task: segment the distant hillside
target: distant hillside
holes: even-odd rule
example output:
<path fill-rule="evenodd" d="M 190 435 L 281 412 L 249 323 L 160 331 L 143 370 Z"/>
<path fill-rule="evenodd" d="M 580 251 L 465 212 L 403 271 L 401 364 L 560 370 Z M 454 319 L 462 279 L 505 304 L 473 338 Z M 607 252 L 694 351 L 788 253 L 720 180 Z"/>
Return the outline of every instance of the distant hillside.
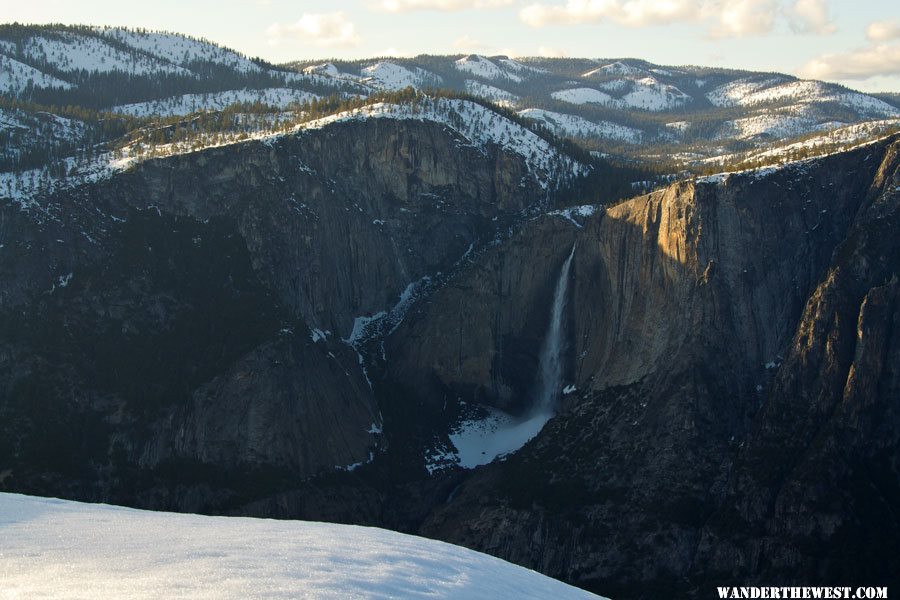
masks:
<path fill-rule="evenodd" d="M 900 108 L 900 93 L 874 93 L 873 96 L 897 108 Z"/>
<path fill-rule="evenodd" d="M 892 132 L 900 123 L 900 101 L 897 94 L 868 95 L 834 84 L 798 79 L 789 75 L 692 66 L 663 66 L 636 59 L 511 58 L 506 56 L 454 55 L 324 62 L 302 61 L 276 66 L 204 40 L 167 32 L 65 25 L 33 26 L 14 24 L 0 25 L 0 171 L 33 168 L 78 153 L 96 154 L 98 148 L 134 130 L 160 127 L 160 120 L 182 118 L 195 113 L 217 113 L 236 106 L 266 118 L 235 116 L 225 129 L 247 133 L 272 129 L 272 123 L 300 120 L 313 104 L 409 89 L 460 92 L 502 106 L 611 161 L 648 163 L 661 172 L 701 171 L 835 149 Z M 47 119 L 45 112 L 68 120 Z"/>
<path fill-rule="evenodd" d="M 423 87 L 439 80 L 441 86 L 471 93 L 514 108 L 548 123 L 559 132 L 582 140 L 583 144 L 600 150 L 623 143 L 627 145 L 716 143 L 734 150 L 875 119 L 893 119 L 900 116 L 900 110 L 894 103 L 833 84 L 800 80 L 789 75 L 696 67 L 674 67 L 657 65 L 634 59 L 597 60 L 537 58 L 513 59 L 503 56 L 458 55 L 327 63 L 299 62 L 286 65 L 308 74 L 318 74 L 340 81 L 356 81 L 377 88 L 394 89 L 408 85 Z M 391 77 L 371 77 L 372 72 L 391 73 Z"/>

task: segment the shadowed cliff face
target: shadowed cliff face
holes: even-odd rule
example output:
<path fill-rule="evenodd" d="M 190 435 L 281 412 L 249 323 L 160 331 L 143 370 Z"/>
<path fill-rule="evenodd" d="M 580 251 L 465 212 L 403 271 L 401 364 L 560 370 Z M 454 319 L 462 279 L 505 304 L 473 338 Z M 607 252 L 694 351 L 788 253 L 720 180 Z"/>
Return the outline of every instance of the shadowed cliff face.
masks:
<path fill-rule="evenodd" d="M 516 387 L 516 372 L 493 359 L 456 372 L 434 368 L 470 352 L 466 327 L 443 356 L 428 334 L 447 330 L 441 323 L 482 323 L 477 305 L 485 306 L 495 355 L 500 341 L 529 331 L 529 307 L 538 302 L 546 313 L 546 291 L 566 249 L 577 239 L 570 321 L 573 336 L 568 368 L 580 392 L 568 397 L 568 407 L 519 453 L 476 472 L 422 527 L 423 533 L 487 551 L 616 597 L 651 597 L 662 592 L 705 593 L 695 585 L 723 575 L 770 582 L 777 575 L 793 580 L 838 582 L 848 572 L 884 582 L 893 559 L 874 560 L 879 551 L 896 557 L 894 524 L 880 533 L 868 559 L 843 550 L 824 561 L 816 545 L 859 544 L 887 512 L 866 507 L 891 505 L 897 485 L 896 450 L 896 387 L 892 343 L 898 258 L 890 231 L 896 231 L 896 147 L 882 144 L 761 176 L 733 175 L 724 184 L 686 183 L 612 207 L 585 220 L 581 229 L 558 217 L 539 220 L 485 261 L 489 268 L 472 268 L 457 285 L 441 291 L 403 324 L 417 344 L 408 354 L 398 339 L 396 369 L 408 381 L 420 369 L 443 384 L 447 399 L 465 387 L 493 391 Z M 550 258 L 517 262 L 508 258 L 542 238 L 557 252 Z M 834 493 L 829 482 L 847 485 L 861 477 L 879 492 Z M 529 281 L 532 273 L 545 273 L 540 284 L 510 289 L 489 285 L 489 281 Z M 417 348 L 435 348 L 436 357 L 418 358 Z M 465 292 L 486 289 L 487 300 Z M 838 507 L 818 508 L 846 495 Z M 807 473 L 790 475 L 793 464 Z"/>
<path fill-rule="evenodd" d="M 549 216 L 530 222 L 520 234 L 487 255 L 433 297 L 416 307 L 390 341 L 392 374 L 415 387 L 437 382 L 452 394 L 508 407 L 528 394 L 538 347 L 545 332 L 554 282 L 574 239 L 579 241 L 573 265 L 574 287 L 570 316 L 572 328 L 570 376 L 576 385 L 597 390 L 636 383 L 666 365 L 666 372 L 709 346 L 740 368 L 732 377 L 740 395 L 755 389 L 755 375 L 765 363 L 775 362 L 791 336 L 805 300 L 825 270 L 833 248 L 843 239 L 877 167 L 855 169 L 862 156 L 828 158 L 814 168 L 802 165 L 763 177 L 736 174 L 724 185 L 684 183 L 614 206 L 585 219 L 582 228 L 563 217 Z"/>
<path fill-rule="evenodd" d="M 334 125 L 317 131 L 150 161 L 101 183 L 58 192 L 24 213 L 12 204 L 0 208 L 0 326 L 0 410 L 5 416 L 1 462 L 6 484 L 22 490 L 52 491 L 69 489 L 82 499 L 119 498 L 138 487 L 158 490 L 129 501 L 146 505 L 201 509 L 232 502 L 241 476 L 226 477 L 227 471 L 263 473 L 268 486 L 368 462 L 375 452 L 382 418 L 356 350 L 341 340 L 351 338 L 356 318 L 391 310 L 410 283 L 450 268 L 468 250 L 493 238 L 525 208 L 546 201 L 541 183 L 530 176 L 522 159 L 493 148 L 475 148 L 447 128 L 432 123 L 384 119 Z M 224 487 L 225 492 L 191 491 L 187 499 L 173 496 L 159 479 L 172 476 L 189 486 Z"/>
<path fill-rule="evenodd" d="M 705 597 L 715 582 L 883 585 L 897 566 L 898 442 L 898 185 L 898 141 L 889 141 L 775 170 L 685 183 L 597 210 L 545 215 L 546 194 L 519 157 L 469 146 L 447 129 L 423 122 L 374 120 L 149 162 L 97 185 L 59 192 L 26 214 L 3 205 L 0 219 L 0 488 L 161 508 L 377 524 L 474 547 L 616 598 Z M 484 405 L 520 414 L 533 407 L 540 352 L 547 334 L 555 289 L 574 244 L 563 320 L 561 383 L 570 388 L 553 419 L 521 451 L 472 472 L 452 467 L 429 474 L 423 464 L 434 444 L 449 444 L 448 427 L 467 406 Z M 363 336 L 363 318 L 389 314 Z"/>
<path fill-rule="evenodd" d="M 900 497 L 900 342 L 900 287 L 897 282 L 900 247 L 895 239 L 900 223 L 900 173 L 897 156 L 900 145 L 891 146 L 846 239 L 836 249 L 831 264 L 805 306 L 800 323 L 754 427 L 738 455 L 725 500 L 705 528 L 699 555 L 707 573 L 721 578 L 740 570 L 759 578 L 774 574 L 785 577 L 794 572 L 845 580 L 848 585 L 871 581 L 894 583 L 900 570 L 899 522 L 896 510 Z"/>

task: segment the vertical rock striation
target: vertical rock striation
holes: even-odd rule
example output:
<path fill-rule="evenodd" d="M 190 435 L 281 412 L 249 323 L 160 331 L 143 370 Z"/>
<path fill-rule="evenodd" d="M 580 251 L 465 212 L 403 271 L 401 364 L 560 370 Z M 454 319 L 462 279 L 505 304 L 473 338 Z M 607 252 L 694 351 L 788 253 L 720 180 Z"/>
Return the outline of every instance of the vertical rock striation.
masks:
<path fill-rule="evenodd" d="M 448 504 L 437 508 L 422 527 L 423 533 L 484 550 L 615 597 L 655 597 L 660 593 L 701 594 L 715 580 L 838 582 L 852 574 L 852 580 L 885 581 L 896 552 L 892 505 L 897 487 L 897 446 L 895 348 L 897 253 L 897 142 L 883 142 L 843 154 L 772 170 L 680 184 L 606 209 L 577 227 L 553 216 L 537 221 L 484 264 L 460 277 L 459 289 L 487 289 L 491 279 L 519 282 L 541 269 L 539 253 L 520 263 L 509 258 L 545 237 L 577 245 L 572 296 L 574 378 L 579 390 L 540 435 L 515 456 L 473 473 Z M 524 307 L 445 290 L 406 324 L 416 334 L 445 330 L 434 323 L 455 322 L 454 310 L 478 324 L 480 311 L 502 313 L 491 323 L 510 324 L 493 334 L 495 340 L 516 334 L 540 296 L 520 287 L 508 296 L 526 298 Z M 445 363 L 443 356 L 421 359 L 400 353 L 397 370 L 404 373 Z M 498 378 L 515 389 L 514 371 L 497 369 L 469 385 L 489 388 Z M 468 355 L 469 347 L 449 345 L 453 355 Z M 453 372 L 433 371 L 454 387 Z M 864 552 L 857 552 L 867 538 L 876 541 Z"/>

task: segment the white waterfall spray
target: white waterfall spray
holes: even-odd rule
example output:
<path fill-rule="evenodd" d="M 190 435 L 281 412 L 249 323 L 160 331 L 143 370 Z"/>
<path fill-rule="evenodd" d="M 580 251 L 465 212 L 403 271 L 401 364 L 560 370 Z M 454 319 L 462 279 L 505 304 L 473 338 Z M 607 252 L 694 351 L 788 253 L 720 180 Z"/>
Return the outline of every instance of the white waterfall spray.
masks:
<path fill-rule="evenodd" d="M 554 412 L 557 398 L 561 388 L 563 372 L 564 326 L 564 319 L 567 300 L 569 274 L 575 250 L 576 244 L 573 243 L 572 250 L 563 265 L 555 288 L 549 328 L 540 352 L 536 398 L 532 414 L 550 414 Z"/>
<path fill-rule="evenodd" d="M 489 409 L 490 416 L 463 422 L 448 436 L 455 449 L 455 462 L 463 467 L 471 468 L 488 463 L 501 456 L 517 451 L 538 434 L 549 420 L 553 417 L 562 382 L 564 367 L 563 357 L 565 348 L 565 310 L 567 302 L 569 276 L 575 249 L 575 244 L 562 267 L 555 289 L 549 327 L 540 354 L 534 403 L 529 413 L 517 418 L 497 409 Z"/>

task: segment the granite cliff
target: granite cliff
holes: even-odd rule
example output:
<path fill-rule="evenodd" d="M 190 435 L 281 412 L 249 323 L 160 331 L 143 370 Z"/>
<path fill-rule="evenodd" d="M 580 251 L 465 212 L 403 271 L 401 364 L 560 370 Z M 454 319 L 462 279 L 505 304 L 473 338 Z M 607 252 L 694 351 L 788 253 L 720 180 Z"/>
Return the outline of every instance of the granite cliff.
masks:
<path fill-rule="evenodd" d="M 116 464 L 181 471 L 186 468 L 265 469 L 300 478 L 371 461 L 382 422 L 363 363 L 354 346 L 372 316 L 402 319 L 403 299 L 440 272 L 448 270 L 474 245 L 486 243 L 522 211 L 546 201 L 545 182 L 530 174 L 524 159 L 497 146 L 479 148 L 445 126 L 425 121 L 372 119 L 331 125 L 293 135 L 148 161 L 108 180 L 50 194 L 24 208 L 7 202 L 0 213 L 2 349 L 0 366 L 8 476 L 25 490 L 73 489 L 88 497 L 116 496 L 125 486 L 116 480 Z"/>
<path fill-rule="evenodd" d="M 338 121 L 292 134 L 146 161 L 110 178 L 0 208 L 0 489 L 156 508 L 377 524 L 473 547 L 615 598 L 706 597 L 716 582 L 886 585 L 900 572 L 898 372 L 900 141 L 890 138 L 846 152 L 775 168 L 679 182 L 661 190 L 608 206 L 558 207 L 556 191 L 580 172 L 574 159 L 558 157 L 568 171 L 534 169 L 546 148 L 522 154 L 496 143 L 480 144 L 446 123 L 410 118 L 367 118 Z M 522 416 L 533 405 L 538 364 L 562 267 L 570 254 L 561 391 L 555 417 L 519 451 L 471 471 L 434 455 L 452 456 L 450 437 L 462 418 L 491 409 Z"/>
<path fill-rule="evenodd" d="M 517 384 L 518 370 L 505 368 L 504 349 L 532 346 L 543 325 L 530 319 L 526 307 L 542 305 L 551 274 L 576 240 L 570 315 L 569 380 L 579 391 L 563 397 L 564 408 L 532 442 L 506 460 L 481 468 L 423 522 L 423 533 L 487 551 L 615 597 L 657 597 L 661 593 L 707 596 L 714 582 L 892 582 L 897 572 L 897 380 L 897 246 L 891 234 L 899 223 L 897 141 L 781 168 L 683 183 L 597 212 L 575 225 L 556 215 L 542 218 L 409 316 L 399 333 L 397 371 L 407 381 L 435 381 L 436 397 L 458 398 L 475 389 L 491 400 Z M 534 243 L 544 251 L 525 261 L 516 259 Z M 443 354 L 431 336 L 450 338 Z"/>

